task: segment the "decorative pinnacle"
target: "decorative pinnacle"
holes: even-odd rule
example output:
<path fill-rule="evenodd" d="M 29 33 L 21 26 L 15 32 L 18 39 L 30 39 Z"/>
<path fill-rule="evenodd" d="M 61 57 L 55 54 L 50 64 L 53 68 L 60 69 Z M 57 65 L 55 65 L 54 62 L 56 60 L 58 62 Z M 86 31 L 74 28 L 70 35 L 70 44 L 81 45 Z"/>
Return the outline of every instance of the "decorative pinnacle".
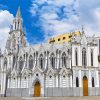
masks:
<path fill-rule="evenodd" d="M 82 25 L 82 34 L 86 34 L 84 32 L 84 25 Z"/>

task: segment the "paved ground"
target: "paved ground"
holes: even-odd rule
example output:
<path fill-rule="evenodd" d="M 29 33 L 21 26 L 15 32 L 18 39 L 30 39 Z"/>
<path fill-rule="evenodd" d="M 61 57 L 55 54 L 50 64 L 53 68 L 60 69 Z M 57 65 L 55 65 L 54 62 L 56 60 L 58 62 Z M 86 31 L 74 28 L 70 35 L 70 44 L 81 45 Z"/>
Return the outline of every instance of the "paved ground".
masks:
<path fill-rule="evenodd" d="M 23 98 L 17 97 L 4 97 L 6 98 L 0 97 L 0 100 L 100 100 L 100 96 L 92 96 L 90 97 L 41 97 L 35 98 L 31 98 L 21 97 Z"/>

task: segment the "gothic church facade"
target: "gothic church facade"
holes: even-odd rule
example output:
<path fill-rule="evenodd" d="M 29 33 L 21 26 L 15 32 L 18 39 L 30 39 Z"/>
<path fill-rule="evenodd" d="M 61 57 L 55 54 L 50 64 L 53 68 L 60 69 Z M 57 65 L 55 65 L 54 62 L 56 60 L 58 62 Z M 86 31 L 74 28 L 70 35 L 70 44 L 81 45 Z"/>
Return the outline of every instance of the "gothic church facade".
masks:
<path fill-rule="evenodd" d="M 97 38 L 93 36 L 94 37 L 87 37 L 83 29 L 80 36 L 73 36 L 71 42 L 64 43 L 60 44 L 59 45 L 46 43 L 28 46 L 26 44 L 25 35 L 23 31 L 22 32 L 23 21 L 21 16 L 20 9 L 18 9 L 17 13 L 13 21 L 13 29 L 9 32 L 9 36 L 6 45 L 4 52 L 0 52 L 0 96 L 26 96 L 30 97 L 35 96 L 85 96 L 100 95 L 100 74 L 99 70 L 100 68 L 98 60 L 99 50 L 99 43 Z"/>

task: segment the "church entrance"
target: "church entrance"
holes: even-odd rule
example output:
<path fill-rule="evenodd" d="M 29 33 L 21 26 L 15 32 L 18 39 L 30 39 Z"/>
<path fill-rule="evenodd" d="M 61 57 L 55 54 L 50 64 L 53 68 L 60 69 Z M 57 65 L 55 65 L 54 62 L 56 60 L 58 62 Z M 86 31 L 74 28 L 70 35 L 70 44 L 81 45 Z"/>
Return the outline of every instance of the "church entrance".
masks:
<path fill-rule="evenodd" d="M 83 96 L 88 96 L 88 80 L 86 76 L 84 76 L 83 79 Z"/>
<path fill-rule="evenodd" d="M 39 97 L 41 93 L 41 87 L 39 81 L 36 81 L 35 85 L 34 86 L 34 95 L 35 97 Z"/>

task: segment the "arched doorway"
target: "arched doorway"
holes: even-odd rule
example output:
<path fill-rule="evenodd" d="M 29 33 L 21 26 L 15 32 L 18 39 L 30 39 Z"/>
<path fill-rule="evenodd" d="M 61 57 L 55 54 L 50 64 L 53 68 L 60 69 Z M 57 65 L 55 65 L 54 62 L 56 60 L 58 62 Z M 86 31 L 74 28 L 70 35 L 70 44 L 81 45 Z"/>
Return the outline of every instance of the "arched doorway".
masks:
<path fill-rule="evenodd" d="M 41 86 L 39 81 L 36 81 L 34 85 L 34 95 L 35 97 L 39 97 L 41 93 Z"/>
<path fill-rule="evenodd" d="M 83 79 L 83 96 L 88 96 L 88 80 L 86 76 L 84 76 Z"/>

